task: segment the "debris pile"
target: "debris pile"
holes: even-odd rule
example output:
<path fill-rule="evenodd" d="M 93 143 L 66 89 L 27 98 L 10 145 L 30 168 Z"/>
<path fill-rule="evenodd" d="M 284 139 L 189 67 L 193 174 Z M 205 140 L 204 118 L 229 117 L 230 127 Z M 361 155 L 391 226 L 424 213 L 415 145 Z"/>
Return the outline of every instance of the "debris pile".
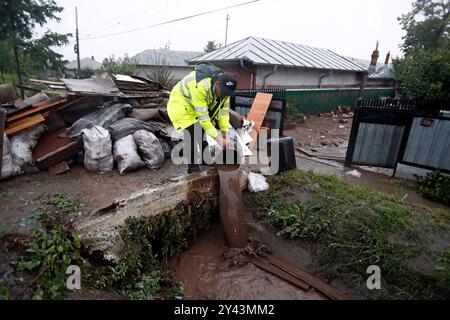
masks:
<path fill-rule="evenodd" d="M 22 86 L 29 90 L 35 90 L 36 94 L 26 99 L 18 99 L 13 86 L 7 85 L 0 86 L 0 105 L 6 112 L 4 127 L 0 124 L 0 134 L 3 138 L 1 175 L 2 179 L 9 178 L 17 175 L 45 170 L 55 174 L 66 172 L 72 163 L 82 163 L 87 170 L 99 173 L 104 173 L 112 170 L 115 162 L 121 174 L 146 166 L 152 170 L 160 167 L 166 158 L 170 156 L 172 140 L 170 135 L 174 130 L 170 123 L 166 110 L 167 103 L 170 92 L 157 83 L 140 77 L 120 75 L 110 77 L 106 75 L 83 80 L 65 79 L 58 81 L 51 81 L 31 79 L 29 84 Z"/>

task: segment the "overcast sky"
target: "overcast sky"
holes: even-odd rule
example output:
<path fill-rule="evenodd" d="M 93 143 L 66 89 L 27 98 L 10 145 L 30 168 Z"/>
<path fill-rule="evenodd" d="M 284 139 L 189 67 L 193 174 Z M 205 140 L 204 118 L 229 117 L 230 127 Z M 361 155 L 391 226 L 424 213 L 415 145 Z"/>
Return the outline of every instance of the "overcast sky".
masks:
<path fill-rule="evenodd" d="M 380 62 L 389 50 L 395 56 L 400 55 L 400 46 L 404 34 L 396 18 L 411 10 L 412 0 L 283 0 L 263 0 L 250 4 L 194 18 L 129 33 L 93 39 L 94 37 L 141 28 L 155 24 L 204 12 L 251 1 L 247 0 L 122 0 L 55 0 L 65 10 L 59 15 L 62 19 L 60 23 L 52 22 L 45 27 L 60 33 L 75 33 L 75 6 L 78 6 L 79 20 L 81 58 L 94 56 L 100 62 L 109 55 L 122 56 L 126 54 L 132 56 L 146 49 L 161 48 L 168 44 L 172 50 L 202 51 L 208 40 L 224 43 L 225 37 L 226 14 L 230 15 L 228 34 L 228 44 L 250 36 L 257 36 L 270 39 L 287 41 L 331 50 L 341 55 L 369 59 L 378 39 L 380 43 Z M 57 49 L 70 61 L 76 58 L 73 48 L 75 37 L 73 37 L 69 46 Z"/>

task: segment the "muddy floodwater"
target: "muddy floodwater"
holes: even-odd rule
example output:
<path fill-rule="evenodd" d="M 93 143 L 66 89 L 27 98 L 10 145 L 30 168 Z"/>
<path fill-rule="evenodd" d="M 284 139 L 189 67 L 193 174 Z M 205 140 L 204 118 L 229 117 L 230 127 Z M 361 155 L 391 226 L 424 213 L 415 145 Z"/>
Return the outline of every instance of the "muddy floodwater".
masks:
<path fill-rule="evenodd" d="M 191 249 L 170 260 L 169 266 L 176 281 L 183 283 L 185 299 L 220 299 L 224 300 L 241 299 L 257 300 L 262 299 L 296 299 L 300 300 L 313 299 L 326 299 L 321 294 L 312 289 L 306 292 L 262 270 L 250 263 L 242 267 L 230 267 L 223 255 L 228 249 L 224 232 L 220 221 L 216 221 L 210 230 L 199 237 Z"/>

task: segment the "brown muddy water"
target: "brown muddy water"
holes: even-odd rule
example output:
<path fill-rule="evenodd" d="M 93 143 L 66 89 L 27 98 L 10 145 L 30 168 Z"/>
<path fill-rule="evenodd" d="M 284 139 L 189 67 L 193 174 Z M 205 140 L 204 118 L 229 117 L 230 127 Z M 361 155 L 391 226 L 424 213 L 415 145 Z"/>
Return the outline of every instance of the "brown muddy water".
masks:
<path fill-rule="evenodd" d="M 224 230 L 228 245 L 231 248 L 243 248 L 247 245 L 248 241 L 244 212 L 244 204 L 239 182 L 239 165 L 222 165 L 215 165 L 219 175 L 220 183 L 219 204 L 220 212 L 220 216 Z"/>
<path fill-rule="evenodd" d="M 223 229 L 220 221 L 216 221 L 210 230 L 198 237 L 196 243 L 187 251 L 169 260 L 169 267 L 175 280 L 183 284 L 185 299 L 210 299 L 227 300 L 240 299 L 259 300 L 265 299 L 282 300 L 319 300 L 327 299 L 313 288 L 306 292 L 273 275 L 272 275 L 250 263 L 240 267 L 233 266 L 224 258 L 224 254 L 229 251 Z"/>

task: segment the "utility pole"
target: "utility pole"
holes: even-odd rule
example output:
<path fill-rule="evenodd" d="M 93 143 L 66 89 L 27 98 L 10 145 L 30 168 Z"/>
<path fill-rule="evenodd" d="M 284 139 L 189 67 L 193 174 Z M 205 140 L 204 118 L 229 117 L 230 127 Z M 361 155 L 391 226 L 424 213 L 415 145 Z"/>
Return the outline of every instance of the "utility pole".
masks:
<path fill-rule="evenodd" d="M 77 7 L 75 7 L 76 15 L 76 39 L 75 52 L 77 55 L 77 65 L 78 69 L 77 76 L 78 80 L 81 76 L 81 72 L 80 53 L 79 39 L 78 20 L 78 12 Z"/>
<path fill-rule="evenodd" d="M 224 46 L 228 45 L 227 44 L 228 28 L 228 23 L 231 18 L 229 15 L 230 14 L 227 14 L 226 19 L 226 31 L 225 38 L 225 42 Z"/>

